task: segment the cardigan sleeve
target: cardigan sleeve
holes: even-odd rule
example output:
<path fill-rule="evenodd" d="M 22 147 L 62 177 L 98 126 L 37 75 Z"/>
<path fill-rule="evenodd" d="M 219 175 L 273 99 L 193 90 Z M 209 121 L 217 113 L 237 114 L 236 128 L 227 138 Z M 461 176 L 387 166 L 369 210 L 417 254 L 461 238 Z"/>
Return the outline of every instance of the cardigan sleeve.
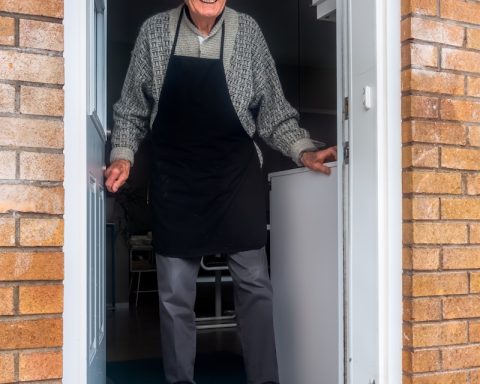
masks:
<path fill-rule="evenodd" d="M 262 139 L 270 146 L 280 151 L 286 156 L 290 156 L 297 165 L 301 165 L 299 158 L 302 152 L 308 150 L 316 150 L 315 146 L 310 139 L 309 134 L 306 130 L 299 127 L 299 114 L 289 103 L 285 98 L 273 58 L 258 24 L 251 18 L 253 25 L 252 62 L 254 97 L 249 107 L 256 118 L 257 131 Z"/>
<path fill-rule="evenodd" d="M 153 71 L 149 45 L 148 32 L 148 21 L 143 24 L 135 44 L 121 94 L 121 98 L 113 107 L 114 128 L 112 134 L 112 151 L 110 157 L 110 161 L 121 159 L 129 160 L 133 165 L 134 159 L 134 155 L 143 139 L 150 129 L 150 120 L 153 104 Z"/>

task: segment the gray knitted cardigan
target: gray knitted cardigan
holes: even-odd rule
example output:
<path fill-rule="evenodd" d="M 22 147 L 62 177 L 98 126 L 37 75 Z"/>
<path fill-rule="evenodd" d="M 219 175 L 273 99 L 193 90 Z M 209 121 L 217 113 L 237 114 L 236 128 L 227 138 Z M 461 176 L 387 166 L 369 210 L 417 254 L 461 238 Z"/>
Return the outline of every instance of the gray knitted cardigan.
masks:
<path fill-rule="evenodd" d="M 308 132 L 298 126 L 298 114 L 285 99 L 273 60 L 258 24 L 249 16 L 237 12 L 227 7 L 222 17 L 211 32 L 207 40 L 202 45 L 207 47 L 205 52 L 200 51 L 196 28 L 187 17 L 183 17 L 176 54 L 204 57 L 218 56 L 222 21 L 225 21 L 224 65 L 227 84 L 233 105 L 242 125 L 251 138 L 257 132 L 266 143 L 291 158 L 298 164 L 301 152 L 315 148 L 309 137 Z M 161 90 L 171 53 L 175 31 L 182 7 L 155 15 L 146 21 L 142 26 L 134 48 L 120 99 L 114 106 L 114 128 L 112 136 L 112 149 L 110 160 L 125 159 L 133 163 L 135 152 L 155 120 Z M 261 152 L 256 146 L 261 161 Z"/>

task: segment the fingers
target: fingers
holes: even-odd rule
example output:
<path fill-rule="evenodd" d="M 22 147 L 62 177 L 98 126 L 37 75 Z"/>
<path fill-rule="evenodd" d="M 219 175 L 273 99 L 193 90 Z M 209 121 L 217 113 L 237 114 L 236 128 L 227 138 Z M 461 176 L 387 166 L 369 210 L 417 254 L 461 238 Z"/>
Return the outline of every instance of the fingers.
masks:
<path fill-rule="evenodd" d="M 122 172 L 119 176 L 117 180 L 113 183 L 112 187 L 112 191 L 113 193 L 117 192 L 120 187 L 125 183 L 128 177 L 128 173 L 124 172 Z"/>
<path fill-rule="evenodd" d="M 312 167 L 308 167 L 311 169 L 315 171 L 323 173 L 327 175 L 330 175 L 331 171 L 331 169 L 321 163 L 317 162 L 312 165 Z"/>
<path fill-rule="evenodd" d="M 108 191 L 113 193 L 117 192 L 120 188 L 125 183 L 128 178 L 130 170 L 130 162 L 122 160 L 117 160 L 110 165 L 105 172 L 106 182 L 105 180 L 105 185 Z"/>
<path fill-rule="evenodd" d="M 118 189 L 114 191 L 113 188 L 114 185 L 119 178 L 121 174 L 121 168 L 110 166 L 105 173 L 107 177 L 105 184 L 106 187 L 109 192 L 116 192 Z"/>
<path fill-rule="evenodd" d="M 322 150 L 324 157 L 324 159 L 333 161 L 337 160 L 337 148 L 336 146 L 325 149 L 323 152 Z"/>
<path fill-rule="evenodd" d="M 302 159 L 303 164 L 308 168 L 314 171 L 323 173 L 327 175 L 331 174 L 331 168 L 323 164 L 327 161 L 337 160 L 337 156 L 336 147 L 331 147 L 324 150 L 313 152 L 309 152 L 305 153 Z"/>

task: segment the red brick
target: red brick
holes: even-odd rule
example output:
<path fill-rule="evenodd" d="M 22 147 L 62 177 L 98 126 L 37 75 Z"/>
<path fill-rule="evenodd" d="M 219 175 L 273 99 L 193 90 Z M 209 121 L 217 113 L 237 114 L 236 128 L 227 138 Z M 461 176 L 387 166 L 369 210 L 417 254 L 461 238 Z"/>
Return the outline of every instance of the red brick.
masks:
<path fill-rule="evenodd" d="M 63 123 L 58 121 L 53 121 L 25 118 L 16 118 L 0 117 L 0 125 L 3 129 L 0 129 L 0 146 L 19 147 L 52 148 L 59 149 L 63 148 L 64 131 L 63 130 Z"/>
<path fill-rule="evenodd" d="M 447 194 L 462 194 L 462 179 L 460 173 L 444 173 L 425 171 L 413 171 L 411 172 L 407 172 L 403 174 L 403 187 L 404 193 L 424 193 Z"/>
<path fill-rule="evenodd" d="M 469 126 L 468 129 L 468 137 L 469 145 L 472 146 L 476 146 L 480 147 L 480 126 Z"/>
<path fill-rule="evenodd" d="M 480 220 L 480 200 L 477 198 L 441 198 L 441 215 L 442 219 L 446 219 L 473 220 Z"/>
<path fill-rule="evenodd" d="M 410 39 L 415 39 L 438 43 L 446 44 L 456 46 L 462 46 L 465 35 L 465 31 L 463 27 L 442 22 L 413 17 L 410 17 L 402 21 L 401 30 L 402 41 Z"/>
<path fill-rule="evenodd" d="M 447 120 L 452 120 L 466 122 L 472 122 L 476 123 L 480 122 L 480 102 L 465 100 L 454 100 L 446 99 L 441 101 L 441 108 L 440 115 L 442 119 Z"/>
<path fill-rule="evenodd" d="M 438 67 L 438 48 L 432 45 L 412 43 L 408 43 L 402 47 L 402 66 L 407 66 L 411 65 L 418 66 L 434 67 Z"/>
<path fill-rule="evenodd" d="M 442 316 L 441 298 L 418 298 L 416 299 L 412 299 L 411 306 L 411 320 L 419 322 L 422 321 L 430 321 L 441 320 Z"/>
<path fill-rule="evenodd" d="M 435 93 L 459 95 L 463 95 L 465 90 L 465 77 L 462 75 L 426 70 L 414 69 L 410 69 L 402 72 L 402 91 L 415 91 Z"/>
<path fill-rule="evenodd" d="M 443 301 L 443 319 L 473 318 L 480 317 L 480 297 L 476 295 L 472 295 L 468 296 L 464 296 L 444 298 Z"/>
<path fill-rule="evenodd" d="M 478 370 L 472 370 L 470 373 L 470 384 L 480 384 L 480 371 Z"/>
<path fill-rule="evenodd" d="M 443 362 L 443 368 L 447 370 L 469 368 L 473 367 L 480 366 L 480 345 L 470 345 L 472 346 L 454 347 L 442 350 Z"/>
<path fill-rule="evenodd" d="M 19 377 L 20 381 L 32 381 L 53 379 L 62 378 L 62 352 L 39 352 L 33 353 L 27 352 L 25 353 L 20 353 L 19 362 Z"/>
<path fill-rule="evenodd" d="M 480 225 L 476 224 L 471 224 L 469 225 L 470 231 L 470 243 L 472 244 L 476 244 L 480 243 Z"/>
<path fill-rule="evenodd" d="M 413 142 L 420 142 L 444 144 L 452 144 L 465 145 L 467 136 L 467 128 L 461 124 L 438 122 L 413 121 L 406 124 L 406 129 L 410 129 L 411 131 L 410 135 Z"/>
<path fill-rule="evenodd" d="M 443 251 L 443 269 L 480 269 L 480 247 L 454 247 L 452 248 L 445 248 Z"/>
<path fill-rule="evenodd" d="M 472 342 L 480 342 L 480 322 L 478 321 L 473 321 L 469 323 L 469 341 Z"/>
<path fill-rule="evenodd" d="M 0 50 L 0 78 L 7 80 L 15 80 L 32 82 L 58 84 L 64 84 L 64 62 L 62 57 L 55 57 L 37 54 L 23 53 L 11 50 Z"/>
<path fill-rule="evenodd" d="M 453 372 L 451 373 L 437 373 L 433 374 L 417 375 L 412 378 L 411 384 L 467 384 L 467 372 Z"/>
<path fill-rule="evenodd" d="M 436 270 L 440 268 L 440 249 L 436 248 L 412 248 L 412 266 L 414 270 Z"/>
<path fill-rule="evenodd" d="M 412 13 L 432 16 L 436 15 L 438 10 L 437 7 L 437 0 L 403 0 L 402 3 L 402 15 L 406 15 Z"/>
<path fill-rule="evenodd" d="M 420 167 L 437 168 L 439 165 L 439 148 L 431 145 L 413 144 L 415 145 L 405 146 L 403 149 L 403 168 L 414 167 Z"/>
<path fill-rule="evenodd" d="M 63 24 L 31 20 L 21 19 L 20 22 L 20 46 L 25 47 L 61 51 L 63 50 L 64 37 Z"/>
<path fill-rule="evenodd" d="M 467 90 L 467 95 L 469 96 L 476 97 L 480 97 L 480 78 L 478 77 L 468 77 Z"/>
<path fill-rule="evenodd" d="M 417 273 L 412 276 L 412 293 L 414 297 L 427 296 L 435 296 L 457 294 L 464 294 L 468 293 L 468 274 L 465 272 L 460 272 L 450 273 L 445 272 L 441 273 Z"/>
<path fill-rule="evenodd" d="M 412 199 L 405 199 L 408 203 L 405 207 L 404 205 L 404 219 L 423 220 L 436 220 L 440 218 L 440 201 L 438 198 L 416 197 Z M 405 211 L 408 206 L 411 206 L 411 214 Z"/>
<path fill-rule="evenodd" d="M 15 109 L 15 89 L 12 85 L 6 84 L 0 84 L 0 112 L 2 112 L 13 113 Z"/>
<path fill-rule="evenodd" d="M 15 211 L 27 213 L 37 213 L 58 214 L 62 214 L 64 210 L 64 190 L 60 187 L 38 187 L 30 185 L 3 185 L 0 189 L 0 213 L 6 213 L 11 211 Z"/>
<path fill-rule="evenodd" d="M 470 275 L 470 292 L 473 293 L 480 293 L 480 273 L 476 272 L 471 272 Z"/>
<path fill-rule="evenodd" d="M 58 181 L 63 181 L 64 177 L 64 159 L 63 154 L 53 154 L 30 152 L 22 152 L 20 155 L 20 179 L 27 180 Z"/>
<path fill-rule="evenodd" d="M 12 287 L 0 287 L 0 316 L 11 315 L 15 314 L 14 313 L 14 288 Z"/>
<path fill-rule="evenodd" d="M 21 104 L 20 109 L 21 113 L 26 114 L 52 116 L 63 116 L 64 112 L 64 95 L 63 90 L 53 88 L 21 86 Z"/>
<path fill-rule="evenodd" d="M 480 49 L 480 29 L 473 29 L 467 28 L 467 48 L 476 49 Z"/>
<path fill-rule="evenodd" d="M 427 324 L 415 324 L 412 329 L 413 333 L 413 340 L 412 347 L 425 347 L 449 345 L 460 344 L 466 343 L 468 341 L 467 334 L 467 322 L 463 321 L 464 322 L 451 322 Z"/>
<path fill-rule="evenodd" d="M 436 371 L 441 369 L 440 354 L 440 350 L 421 350 L 419 351 L 417 350 L 412 353 L 412 372 L 416 373 L 423 372 L 429 372 Z"/>
<path fill-rule="evenodd" d="M 12 180 L 16 178 L 16 153 L 12 151 L 0 151 L 0 179 L 7 180 Z"/>
<path fill-rule="evenodd" d="M 473 175 L 467 175 L 467 191 L 468 195 L 480 195 L 480 175 L 475 174 Z"/>
<path fill-rule="evenodd" d="M 22 321 L 16 320 L 0 322 L 0 344 L 4 350 L 21 349 L 46 348 L 51 347 L 60 347 L 62 344 L 62 319 L 58 318 L 47 319 L 27 320 Z"/>
<path fill-rule="evenodd" d="M 454 20 L 459 21 L 476 24 L 480 24 L 480 4 L 477 2 L 467 2 L 463 0 L 442 0 L 440 3 L 440 14 L 442 18 L 446 18 Z"/>
<path fill-rule="evenodd" d="M 403 96 L 402 99 L 402 118 L 418 117 L 421 118 L 439 118 L 439 99 L 435 97 L 419 96 Z"/>
<path fill-rule="evenodd" d="M 441 166 L 447 168 L 455 169 L 472 170 L 480 170 L 480 149 L 449 148 L 443 148 L 441 158 Z"/>
<path fill-rule="evenodd" d="M 0 246 L 8 247 L 16 245 L 15 244 L 15 219 L 11 218 L 4 218 L 0 217 Z"/>
<path fill-rule="evenodd" d="M 45 219 L 41 218 L 30 219 L 22 218 L 20 221 L 20 246 L 63 246 L 63 233 L 64 227 L 62 219 L 52 218 Z"/>
<path fill-rule="evenodd" d="M 455 49 L 445 48 L 442 51 L 442 68 L 461 71 L 480 73 L 480 52 L 475 52 Z"/>
<path fill-rule="evenodd" d="M 8 17 L 0 17 L 0 45 L 9 45 L 11 46 L 15 44 L 15 22 L 14 18 Z"/>
<path fill-rule="evenodd" d="M 34 15 L 47 16 L 55 18 L 63 18 L 63 0 L 36 0 L 32 1 L 18 0 L 0 0 L 0 9 L 4 12 L 20 13 L 23 14 Z"/>
<path fill-rule="evenodd" d="M 15 363 L 13 354 L 2 353 L 0 356 L 0 383 L 3 384 L 11 383 L 15 381 Z"/>
<path fill-rule="evenodd" d="M 10 253 L 0 253 L 0 281 L 19 281 L 42 280 L 63 280 L 64 276 L 64 257 L 62 253 L 58 252 L 53 253 L 51 252 L 14 252 Z"/>
<path fill-rule="evenodd" d="M 41 286 L 20 286 L 19 291 L 19 313 L 23 315 L 32 314 L 49 314 L 62 313 L 63 309 L 63 285 L 43 285 Z"/>

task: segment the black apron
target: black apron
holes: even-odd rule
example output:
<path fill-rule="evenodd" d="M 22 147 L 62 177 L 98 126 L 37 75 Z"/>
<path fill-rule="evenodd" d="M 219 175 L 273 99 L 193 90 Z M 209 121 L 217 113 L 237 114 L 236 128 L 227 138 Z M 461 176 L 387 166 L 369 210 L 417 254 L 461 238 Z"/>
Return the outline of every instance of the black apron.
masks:
<path fill-rule="evenodd" d="M 226 81 L 223 60 L 225 25 L 222 25 L 221 52 L 219 59 L 211 59 L 174 56 L 183 14 L 182 10 L 178 24 L 166 74 L 158 105 L 158 111 L 152 129 L 153 168 L 150 195 L 153 211 L 153 240 L 155 252 L 164 256 L 190 258 L 219 253 L 231 253 L 261 248 L 266 242 L 265 184 L 253 140 L 245 131 L 232 104 Z"/>

